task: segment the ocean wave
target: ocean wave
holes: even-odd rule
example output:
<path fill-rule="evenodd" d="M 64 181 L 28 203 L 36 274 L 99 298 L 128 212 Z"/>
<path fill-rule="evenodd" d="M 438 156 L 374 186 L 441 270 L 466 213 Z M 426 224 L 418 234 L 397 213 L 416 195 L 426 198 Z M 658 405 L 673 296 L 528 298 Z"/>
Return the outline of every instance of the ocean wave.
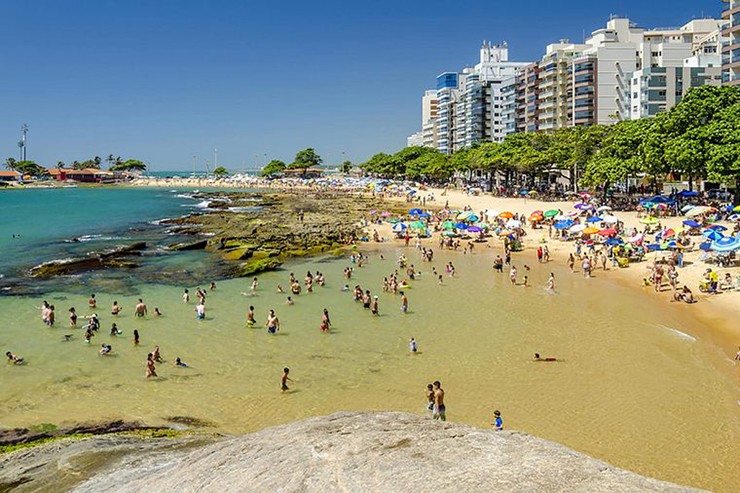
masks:
<path fill-rule="evenodd" d="M 686 340 L 688 340 L 692 342 L 696 342 L 696 338 L 690 335 L 676 329 L 670 327 L 664 326 L 662 326 L 663 328 L 672 333 Z"/>
<path fill-rule="evenodd" d="M 180 193 L 176 195 L 175 196 L 175 197 L 180 198 L 184 198 L 193 199 L 193 195 L 189 193 Z"/>

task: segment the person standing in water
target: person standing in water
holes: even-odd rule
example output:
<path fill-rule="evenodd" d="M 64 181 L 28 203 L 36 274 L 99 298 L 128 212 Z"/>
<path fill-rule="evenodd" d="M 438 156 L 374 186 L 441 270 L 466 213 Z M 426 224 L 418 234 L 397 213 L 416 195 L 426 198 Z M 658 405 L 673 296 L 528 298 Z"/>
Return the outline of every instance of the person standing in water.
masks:
<path fill-rule="evenodd" d="M 412 354 L 416 354 L 417 352 L 417 343 L 415 339 L 416 338 L 411 337 L 409 341 L 409 350 Z"/>
<path fill-rule="evenodd" d="M 157 377 L 155 363 L 154 358 L 152 353 L 149 353 L 147 357 L 146 366 L 146 370 L 145 375 L 147 379 L 153 377 Z"/>
<path fill-rule="evenodd" d="M 272 308 L 269 312 L 266 322 L 266 325 L 268 333 L 273 334 L 280 330 L 280 323 L 278 318 L 274 311 Z"/>
<path fill-rule="evenodd" d="M 88 304 L 89 308 L 94 309 L 96 308 L 96 301 L 95 294 L 91 294 L 89 300 L 88 299 Z"/>
<path fill-rule="evenodd" d="M 136 329 L 134 329 L 133 334 L 133 342 L 135 346 L 138 346 L 140 341 L 139 336 L 138 330 Z"/>
<path fill-rule="evenodd" d="M 331 323 L 328 310 L 324 307 L 322 317 L 322 321 L 320 327 L 323 332 L 328 332 L 331 326 Z"/>
<path fill-rule="evenodd" d="M 284 367 L 283 374 L 281 380 L 281 391 L 284 392 L 288 390 L 287 381 L 292 381 L 289 377 L 289 373 L 290 371 L 288 367 Z"/>
<path fill-rule="evenodd" d="M 185 287 L 182 297 L 184 303 L 188 303 L 190 300 L 189 290 L 186 288 Z"/>
<path fill-rule="evenodd" d="M 555 289 L 555 282 L 554 273 L 550 273 L 550 274 L 547 285 L 547 290 L 552 291 Z"/>
<path fill-rule="evenodd" d="M 256 323 L 254 311 L 254 306 L 250 305 L 247 314 L 247 319 L 246 323 L 247 327 L 253 327 Z"/>
<path fill-rule="evenodd" d="M 70 327 L 76 327 L 77 325 L 77 320 L 78 316 L 77 315 L 74 307 L 69 308 L 69 313 Z"/>
<path fill-rule="evenodd" d="M 122 308 L 118 303 L 117 301 L 114 301 L 112 306 L 111 309 L 111 314 L 114 316 L 118 316 L 120 313 L 122 309 Z"/>
<path fill-rule="evenodd" d="M 501 414 L 499 410 L 495 410 L 494 413 L 494 419 L 495 417 L 494 426 L 496 431 L 502 431 L 503 429 L 503 421 L 501 417 Z"/>
<path fill-rule="evenodd" d="M 372 315 L 377 316 L 379 316 L 379 302 L 378 297 L 379 296 L 375 295 L 371 303 L 371 307 L 370 307 Z"/>
<path fill-rule="evenodd" d="M 145 304 L 141 298 L 139 298 L 137 304 L 135 308 L 135 315 L 138 317 L 144 317 L 148 312 L 146 304 Z"/>
<path fill-rule="evenodd" d="M 510 271 L 510 280 L 512 285 L 516 285 L 517 281 L 517 270 L 515 266 L 513 265 L 512 264 Z"/>
<path fill-rule="evenodd" d="M 398 291 L 401 296 L 401 310 L 404 314 L 408 312 L 408 299 L 404 292 L 405 291 Z"/>
<path fill-rule="evenodd" d="M 435 398 L 434 397 L 434 388 L 432 383 L 428 384 L 425 392 L 427 400 L 426 410 L 430 413 L 434 413 Z"/>
<path fill-rule="evenodd" d="M 446 421 L 446 409 L 444 401 L 444 391 L 441 387 L 441 383 L 438 381 L 433 382 L 434 394 L 434 411 L 433 418 L 443 421 Z"/>

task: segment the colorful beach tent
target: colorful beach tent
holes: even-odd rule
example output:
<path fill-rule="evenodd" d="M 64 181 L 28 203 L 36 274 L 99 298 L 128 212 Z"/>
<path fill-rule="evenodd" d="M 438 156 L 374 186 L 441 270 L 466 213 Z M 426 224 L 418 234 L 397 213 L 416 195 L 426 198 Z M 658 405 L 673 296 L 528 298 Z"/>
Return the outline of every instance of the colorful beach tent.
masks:
<path fill-rule="evenodd" d="M 733 237 L 723 237 L 723 238 L 713 241 L 710 248 L 716 252 L 731 252 L 740 249 L 740 239 Z"/>

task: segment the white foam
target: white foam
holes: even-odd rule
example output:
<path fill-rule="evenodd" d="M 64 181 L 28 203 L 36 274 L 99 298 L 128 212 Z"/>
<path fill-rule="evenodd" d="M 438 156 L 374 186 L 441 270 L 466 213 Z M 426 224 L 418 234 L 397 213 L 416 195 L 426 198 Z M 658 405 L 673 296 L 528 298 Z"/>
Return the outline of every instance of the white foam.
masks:
<path fill-rule="evenodd" d="M 662 326 L 662 327 L 680 337 L 689 341 L 694 342 L 696 341 L 696 338 L 690 335 L 676 329 L 665 326 Z"/>

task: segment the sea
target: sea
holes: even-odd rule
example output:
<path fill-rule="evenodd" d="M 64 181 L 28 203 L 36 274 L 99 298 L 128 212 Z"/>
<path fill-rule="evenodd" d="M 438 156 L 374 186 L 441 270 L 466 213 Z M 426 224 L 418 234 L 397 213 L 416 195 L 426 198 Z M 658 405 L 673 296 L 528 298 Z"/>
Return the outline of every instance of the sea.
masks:
<path fill-rule="evenodd" d="M 217 261 L 207 252 L 170 252 L 159 247 L 180 240 L 157 221 L 203 210 L 204 204 L 182 188 L 76 188 L 0 191 L 2 211 L 0 274 L 0 348 L 24 356 L 25 364 L 0 367 L 0 428 L 125 419 L 156 425 L 171 424 L 184 416 L 198 419 L 225 433 L 242 433 L 311 416 L 343 410 L 396 410 L 425 414 L 425 387 L 436 379 L 445 388 L 448 419 L 491 430 L 494 410 L 501 411 L 506 429 L 518 430 L 559 442 L 620 467 L 665 480 L 720 492 L 734 491 L 740 472 L 740 414 L 738 410 L 737 366 L 701 334 L 711 329 L 686 306 L 658 300 L 599 271 L 589 280 L 555 262 L 539 265 L 531 252 L 515 253 L 513 261 L 529 279 L 530 287 L 512 286 L 506 274 L 497 274 L 490 266 L 501 245 L 480 246 L 471 254 L 435 250 L 434 262 L 424 262 L 415 248 L 392 242 L 359 246 L 369 259 L 366 267 L 351 263 L 349 256 L 323 256 L 289 262 L 276 271 L 258 275 L 257 290 L 250 290 L 251 279 L 224 279 Z M 145 238 L 151 248 L 137 269 L 105 271 L 44 281 L 27 278 L 27 269 L 42 262 L 125 244 Z M 399 296 L 381 291 L 383 278 L 399 269 L 396 260 L 404 254 L 419 273 L 406 290 L 410 311 L 401 313 Z M 290 273 L 302 280 L 308 271 L 324 273 L 327 285 L 296 296 L 292 306 L 276 287 L 287 288 Z M 84 343 L 82 328 L 70 328 L 67 315 L 71 306 L 82 316 L 97 313 L 103 325 L 90 344 Z M 346 284 L 361 286 L 379 297 L 380 317 L 374 317 L 341 288 Z M 159 345 L 163 358 L 156 379 L 145 379 L 146 354 Z M 194 291 L 199 287 L 207 290 L 207 318 L 195 320 Z M 42 324 L 39 308 L 44 300 L 56 306 L 57 322 L 53 328 Z M 268 335 L 263 323 L 272 308 L 281 320 L 281 331 Z M 150 315 L 136 319 L 132 309 L 140 297 L 148 306 Z M 319 330 L 323 308 L 329 310 L 332 326 L 328 334 Z M 283 367 L 290 367 L 289 391 L 279 390 Z M 259 321 L 253 328 L 244 323 L 251 304 Z M 112 356 L 98 356 L 101 344 L 112 344 Z M 557 281 L 554 293 L 544 288 L 551 272 Z M 457 268 L 454 278 L 443 274 L 449 261 Z M 533 362 L 535 351 L 557 362 Z M 113 317 L 109 308 L 115 300 L 124 310 Z M 95 309 L 86 304 L 93 292 L 99 302 Z M 417 341 L 418 352 L 408 351 L 411 337 Z M 141 335 L 138 347 L 131 341 L 134 329 Z M 113 322 L 123 334 L 108 335 Z M 350 280 L 342 275 L 347 266 L 354 270 Z M 184 289 L 190 290 L 191 301 L 183 302 Z M 175 366 L 178 357 L 189 366 Z M 156 306 L 163 316 L 151 315 Z"/>

